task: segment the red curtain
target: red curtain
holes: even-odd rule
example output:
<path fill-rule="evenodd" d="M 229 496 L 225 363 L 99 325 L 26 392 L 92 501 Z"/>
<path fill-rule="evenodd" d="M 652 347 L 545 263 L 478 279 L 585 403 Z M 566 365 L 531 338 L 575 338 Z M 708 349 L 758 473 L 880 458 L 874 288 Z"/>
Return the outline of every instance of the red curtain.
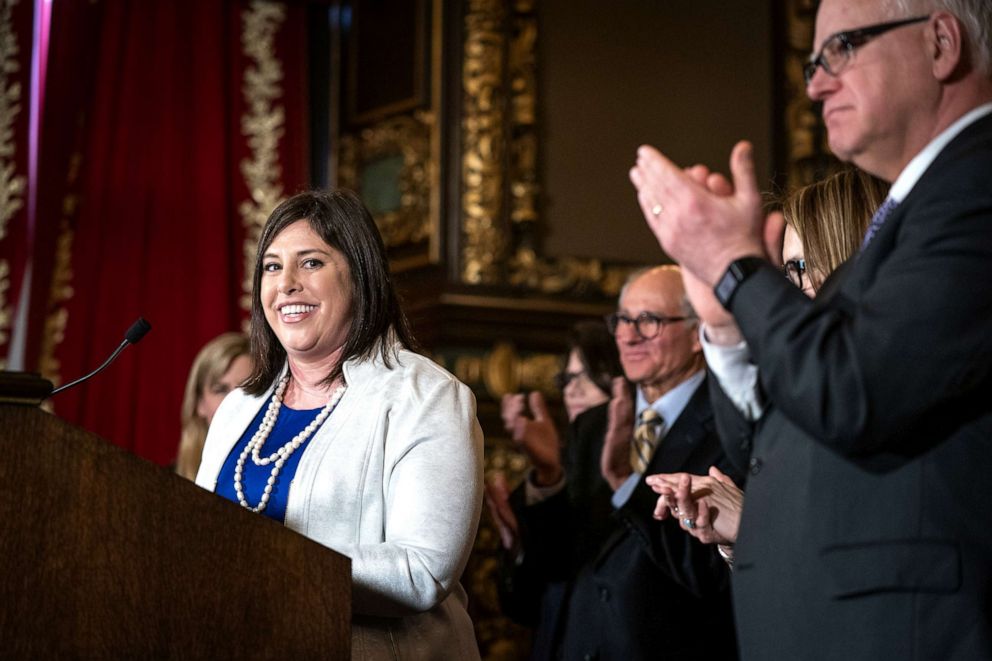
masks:
<path fill-rule="evenodd" d="M 305 6 L 239 1 L 60 0 L 53 5 L 52 40 L 42 146 L 43 233 L 35 246 L 36 269 L 43 274 L 34 288 L 33 343 L 30 349 L 44 371 L 65 382 L 94 369 L 122 341 L 125 330 L 140 314 L 152 324 L 152 330 L 139 345 L 127 349 L 108 371 L 52 400 L 60 416 L 162 465 L 173 461 L 178 441 L 180 404 L 188 368 L 198 348 L 217 333 L 238 329 L 247 312 L 241 308 L 245 245 L 244 206 L 252 200 L 242 165 L 258 158 L 258 143 L 244 123 L 254 110 L 244 91 L 259 63 L 245 39 L 246 22 L 265 14 L 276 35 L 266 63 L 283 72 L 267 107 L 274 118 L 283 110 L 283 124 L 273 124 L 270 189 L 283 193 L 307 186 Z"/>
<path fill-rule="evenodd" d="M 30 0 L 0 0 L 0 367 L 6 363 L 12 335 L 14 318 L 23 280 L 28 250 L 28 149 L 34 2 Z"/>

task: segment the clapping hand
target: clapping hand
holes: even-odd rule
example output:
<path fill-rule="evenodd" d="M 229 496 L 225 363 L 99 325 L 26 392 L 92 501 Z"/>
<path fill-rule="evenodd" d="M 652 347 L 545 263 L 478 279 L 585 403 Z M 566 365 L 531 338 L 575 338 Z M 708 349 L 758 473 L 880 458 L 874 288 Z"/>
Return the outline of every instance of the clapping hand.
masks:
<path fill-rule="evenodd" d="M 734 544 L 737 538 L 743 502 L 743 493 L 729 477 L 713 465 L 709 470 L 709 475 L 702 476 L 685 473 L 650 475 L 645 480 L 653 490 L 660 495 L 654 513 L 656 519 L 662 520 L 670 516 L 676 517 L 683 529 L 704 543 Z"/>
<path fill-rule="evenodd" d="M 638 148 L 636 165 L 630 170 L 630 178 L 638 192 L 638 200 L 648 224 L 666 253 L 710 287 L 714 286 L 729 264 L 739 257 L 764 254 L 762 202 L 757 186 L 752 145 L 741 141 L 733 149 L 730 160 L 733 183 L 721 181 L 722 176 L 707 173 L 702 180 L 692 169 L 682 170 L 657 150 L 648 146 Z"/>
<path fill-rule="evenodd" d="M 630 461 L 630 450 L 634 424 L 634 404 L 627 381 L 622 377 L 615 377 L 612 383 L 612 395 L 608 409 L 608 422 L 601 459 L 601 473 L 614 491 L 627 479 L 632 472 Z"/>
<path fill-rule="evenodd" d="M 540 392 L 531 392 L 527 398 L 522 394 L 504 395 L 501 404 L 501 413 L 505 428 L 518 448 L 526 454 L 534 469 L 534 479 L 538 486 L 549 486 L 555 484 L 562 478 L 563 472 L 561 464 L 561 446 L 559 436 L 549 413 L 543 397 Z M 528 416 L 526 411 L 528 404 L 532 417 Z"/>

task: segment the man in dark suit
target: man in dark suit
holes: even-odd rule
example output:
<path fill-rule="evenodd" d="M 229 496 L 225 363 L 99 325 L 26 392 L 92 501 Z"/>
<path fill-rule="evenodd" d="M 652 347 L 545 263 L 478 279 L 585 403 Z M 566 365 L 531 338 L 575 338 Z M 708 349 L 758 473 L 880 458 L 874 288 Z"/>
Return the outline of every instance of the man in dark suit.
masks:
<path fill-rule="evenodd" d="M 521 595 L 545 593 L 550 583 L 555 612 L 541 614 L 546 629 L 539 634 L 545 658 L 578 659 L 736 659 L 727 567 L 715 551 L 682 533 L 676 522 L 655 520 L 652 516 L 656 498 L 643 479 L 643 474 L 674 471 L 701 471 L 715 464 L 727 467 L 714 427 L 696 321 L 686 298 L 678 268 L 669 265 L 636 274 L 624 288 L 611 323 L 626 377 L 637 386 L 634 398 L 622 378 L 616 381 L 608 417 L 603 409 L 593 410 L 576 419 L 583 424 L 578 433 L 599 435 L 583 441 L 583 447 L 603 448 L 603 453 L 570 453 L 570 466 L 548 459 L 557 453 L 530 452 L 535 468 L 524 488 L 516 491 L 515 514 L 519 521 L 523 552 L 504 590 L 521 603 Z M 600 526 L 597 503 L 588 503 L 590 494 L 603 494 L 604 474 L 613 496 L 614 513 L 608 527 Z"/>
<path fill-rule="evenodd" d="M 743 658 L 864 659 L 992 659 L 992 525 L 981 489 L 992 469 L 992 87 L 992 5 L 986 0 L 823 0 L 818 12 L 813 55 L 806 70 L 809 96 L 822 104 L 831 148 L 838 156 L 894 184 L 871 225 L 860 253 L 831 276 L 812 303 L 788 283 L 765 258 L 761 212 L 748 145 L 737 145 L 730 161 L 735 185 L 699 166 L 682 172 L 654 150 L 642 147 L 632 175 L 645 215 L 665 250 L 682 264 L 709 343 L 731 347 L 738 327 L 759 373 L 764 412 L 752 425 L 737 411 L 745 398 L 723 374 L 715 403 L 726 442 L 738 446 L 753 436 L 748 485 L 736 551 L 735 608 Z"/>

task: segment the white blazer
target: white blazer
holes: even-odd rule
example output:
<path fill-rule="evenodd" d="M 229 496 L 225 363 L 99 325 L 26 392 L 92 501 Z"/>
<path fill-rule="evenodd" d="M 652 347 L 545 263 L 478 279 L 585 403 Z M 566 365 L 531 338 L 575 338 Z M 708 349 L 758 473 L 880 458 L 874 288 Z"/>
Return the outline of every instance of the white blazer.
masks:
<path fill-rule="evenodd" d="M 395 345 L 390 369 L 378 357 L 343 364 L 346 391 L 336 408 L 306 445 L 289 492 L 284 525 L 351 558 L 353 581 L 352 659 L 479 659 L 478 647 L 466 608 L 467 597 L 459 581 L 473 545 L 482 505 L 483 437 L 476 416 L 475 398 L 470 389 L 429 359 Z M 275 384 L 264 395 L 252 398 L 239 389 L 225 397 L 209 429 L 196 484 L 214 492 L 222 465 L 260 408 L 267 405 Z"/>

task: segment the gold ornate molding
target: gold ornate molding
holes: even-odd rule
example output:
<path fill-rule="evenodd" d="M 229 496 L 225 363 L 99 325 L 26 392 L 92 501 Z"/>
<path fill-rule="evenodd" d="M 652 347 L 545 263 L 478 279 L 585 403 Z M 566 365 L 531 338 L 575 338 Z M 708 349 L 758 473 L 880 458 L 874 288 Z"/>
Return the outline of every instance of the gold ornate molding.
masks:
<path fill-rule="evenodd" d="M 283 71 L 275 49 L 275 36 L 287 16 L 284 4 L 255 0 L 242 14 L 241 51 L 250 61 L 242 73 L 243 96 L 248 108 L 241 121 L 242 134 L 247 140 L 251 156 L 241 161 L 240 168 L 250 195 L 238 207 L 246 233 L 244 243 L 244 273 L 242 284 L 241 308 L 250 312 L 252 279 L 256 249 L 261 230 L 268 216 L 283 196 L 278 148 L 285 131 L 285 111 L 281 104 Z"/>
<path fill-rule="evenodd" d="M 560 400 L 560 394 L 554 385 L 554 377 L 562 368 L 560 355 L 541 353 L 518 354 L 512 343 L 499 341 L 489 351 L 453 350 L 444 350 L 434 357 L 440 363 L 450 369 L 455 376 L 478 393 L 485 393 L 498 402 L 503 395 L 523 391 L 540 391 L 552 400 Z"/>
<path fill-rule="evenodd" d="M 519 247 L 510 261 L 509 283 L 513 285 L 521 286 L 547 294 L 569 293 L 574 294 L 596 294 L 616 297 L 629 274 L 642 267 L 636 266 L 605 265 L 600 259 L 589 258 L 566 257 L 555 259 L 539 257 L 532 248 Z"/>
<path fill-rule="evenodd" d="M 510 124 L 510 158 L 509 163 L 510 219 L 513 224 L 531 224 L 538 222 L 538 195 L 540 190 L 537 168 L 538 156 L 537 105 L 537 59 L 536 52 L 538 32 L 537 18 L 533 2 L 526 0 L 516 0 L 511 19 L 511 35 L 509 52 Z"/>
<path fill-rule="evenodd" d="M 71 259 L 74 236 L 71 220 L 75 213 L 77 198 L 70 194 L 63 202 L 63 213 L 60 221 L 48 301 L 49 311 L 45 319 L 39 359 L 39 370 L 43 377 L 49 380 L 56 386 L 61 383 L 61 365 L 55 354 L 57 348 L 64 339 L 68 320 L 68 311 L 65 304 L 73 296 Z"/>
<path fill-rule="evenodd" d="M 816 0 L 787 0 L 784 9 L 785 44 L 782 63 L 785 95 L 782 122 L 788 142 L 786 149 L 786 189 L 789 190 L 818 181 L 839 163 L 833 158 L 828 147 L 825 127 L 816 106 L 807 96 L 803 71 L 813 40 L 816 9 Z"/>
<path fill-rule="evenodd" d="M 339 150 L 339 181 L 342 186 L 358 191 L 369 205 L 387 248 L 395 248 L 430 240 L 434 233 L 431 209 L 432 172 L 436 166 L 432 157 L 431 140 L 435 122 L 432 112 L 417 112 L 410 116 L 400 116 L 380 122 L 357 133 L 342 135 Z M 396 187 L 399 198 L 398 207 L 379 209 L 374 203 L 377 199 L 367 189 L 368 167 L 391 158 L 401 158 L 401 165 L 395 182 L 382 182 Z"/>
<path fill-rule="evenodd" d="M 21 84 L 10 78 L 21 70 L 18 59 L 19 49 L 12 19 L 13 9 L 19 0 L 6 0 L 0 4 L 0 242 L 6 237 L 8 224 L 17 212 L 23 208 L 26 185 L 26 176 L 16 173 L 16 142 L 14 132 L 14 123 L 21 110 Z M 12 306 L 8 302 L 8 293 L 11 282 L 10 266 L 6 260 L 0 260 L 0 346 L 6 345 L 9 339 L 9 333 L 13 320 Z M 0 359 L 0 368 L 6 367 L 5 353 Z"/>
<path fill-rule="evenodd" d="M 460 278 L 466 284 L 503 284 L 544 294 L 596 295 L 615 296 L 633 267 L 603 263 L 599 259 L 567 256 L 554 259 L 542 255 L 540 245 L 541 228 L 538 125 L 537 46 L 539 35 L 535 0 L 462 0 L 465 6 L 462 75 L 462 169 Z M 813 182 L 835 168 L 837 163 L 827 148 L 825 127 L 814 105 L 806 96 L 802 71 L 812 40 L 817 0 L 786 0 L 781 15 L 786 36 L 780 65 L 785 88 L 780 121 L 787 141 L 784 153 L 787 189 Z"/>
<path fill-rule="evenodd" d="M 82 153 L 77 151 L 71 155 L 66 181 L 66 190 L 70 191 L 63 199 L 53 267 L 39 357 L 39 372 L 57 386 L 61 380 L 61 363 L 56 357 L 56 351 L 64 338 L 68 320 L 68 310 L 65 303 L 72 298 L 74 292 L 72 285 L 73 274 L 71 261 L 74 236 L 74 220 L 78 205 L 78 198 L 73 192 L 81 170 L 82 162 Z"/>
<path fill-rule="evenodd" d="M 554 259 L 540 255 L 539 162 L 537 63 L 538 25 L 534 0 L 467 0 L 462 78 L 463 94 L 462 151 L 462 246 L 461 281 L 470 284 L 504 284 L 544 294 L 615 296 L 634 266 L 606 265 L 599 259 L 570 256 Z"/>
<path fill-rule="evenodd" d="M 506 128 L 505 62 L 507 43 L 504 25 L 506 9 L 504 0 L 469 0 L 464 20 L 465 36 L 462 76 L 463 98 L 462 143 L 462 191 L 461 202 L 462 220 L 461 279 L 468 284 L 499 284 L 501 280 L 507 249 L 506 232 L 503 226 Z"/>

